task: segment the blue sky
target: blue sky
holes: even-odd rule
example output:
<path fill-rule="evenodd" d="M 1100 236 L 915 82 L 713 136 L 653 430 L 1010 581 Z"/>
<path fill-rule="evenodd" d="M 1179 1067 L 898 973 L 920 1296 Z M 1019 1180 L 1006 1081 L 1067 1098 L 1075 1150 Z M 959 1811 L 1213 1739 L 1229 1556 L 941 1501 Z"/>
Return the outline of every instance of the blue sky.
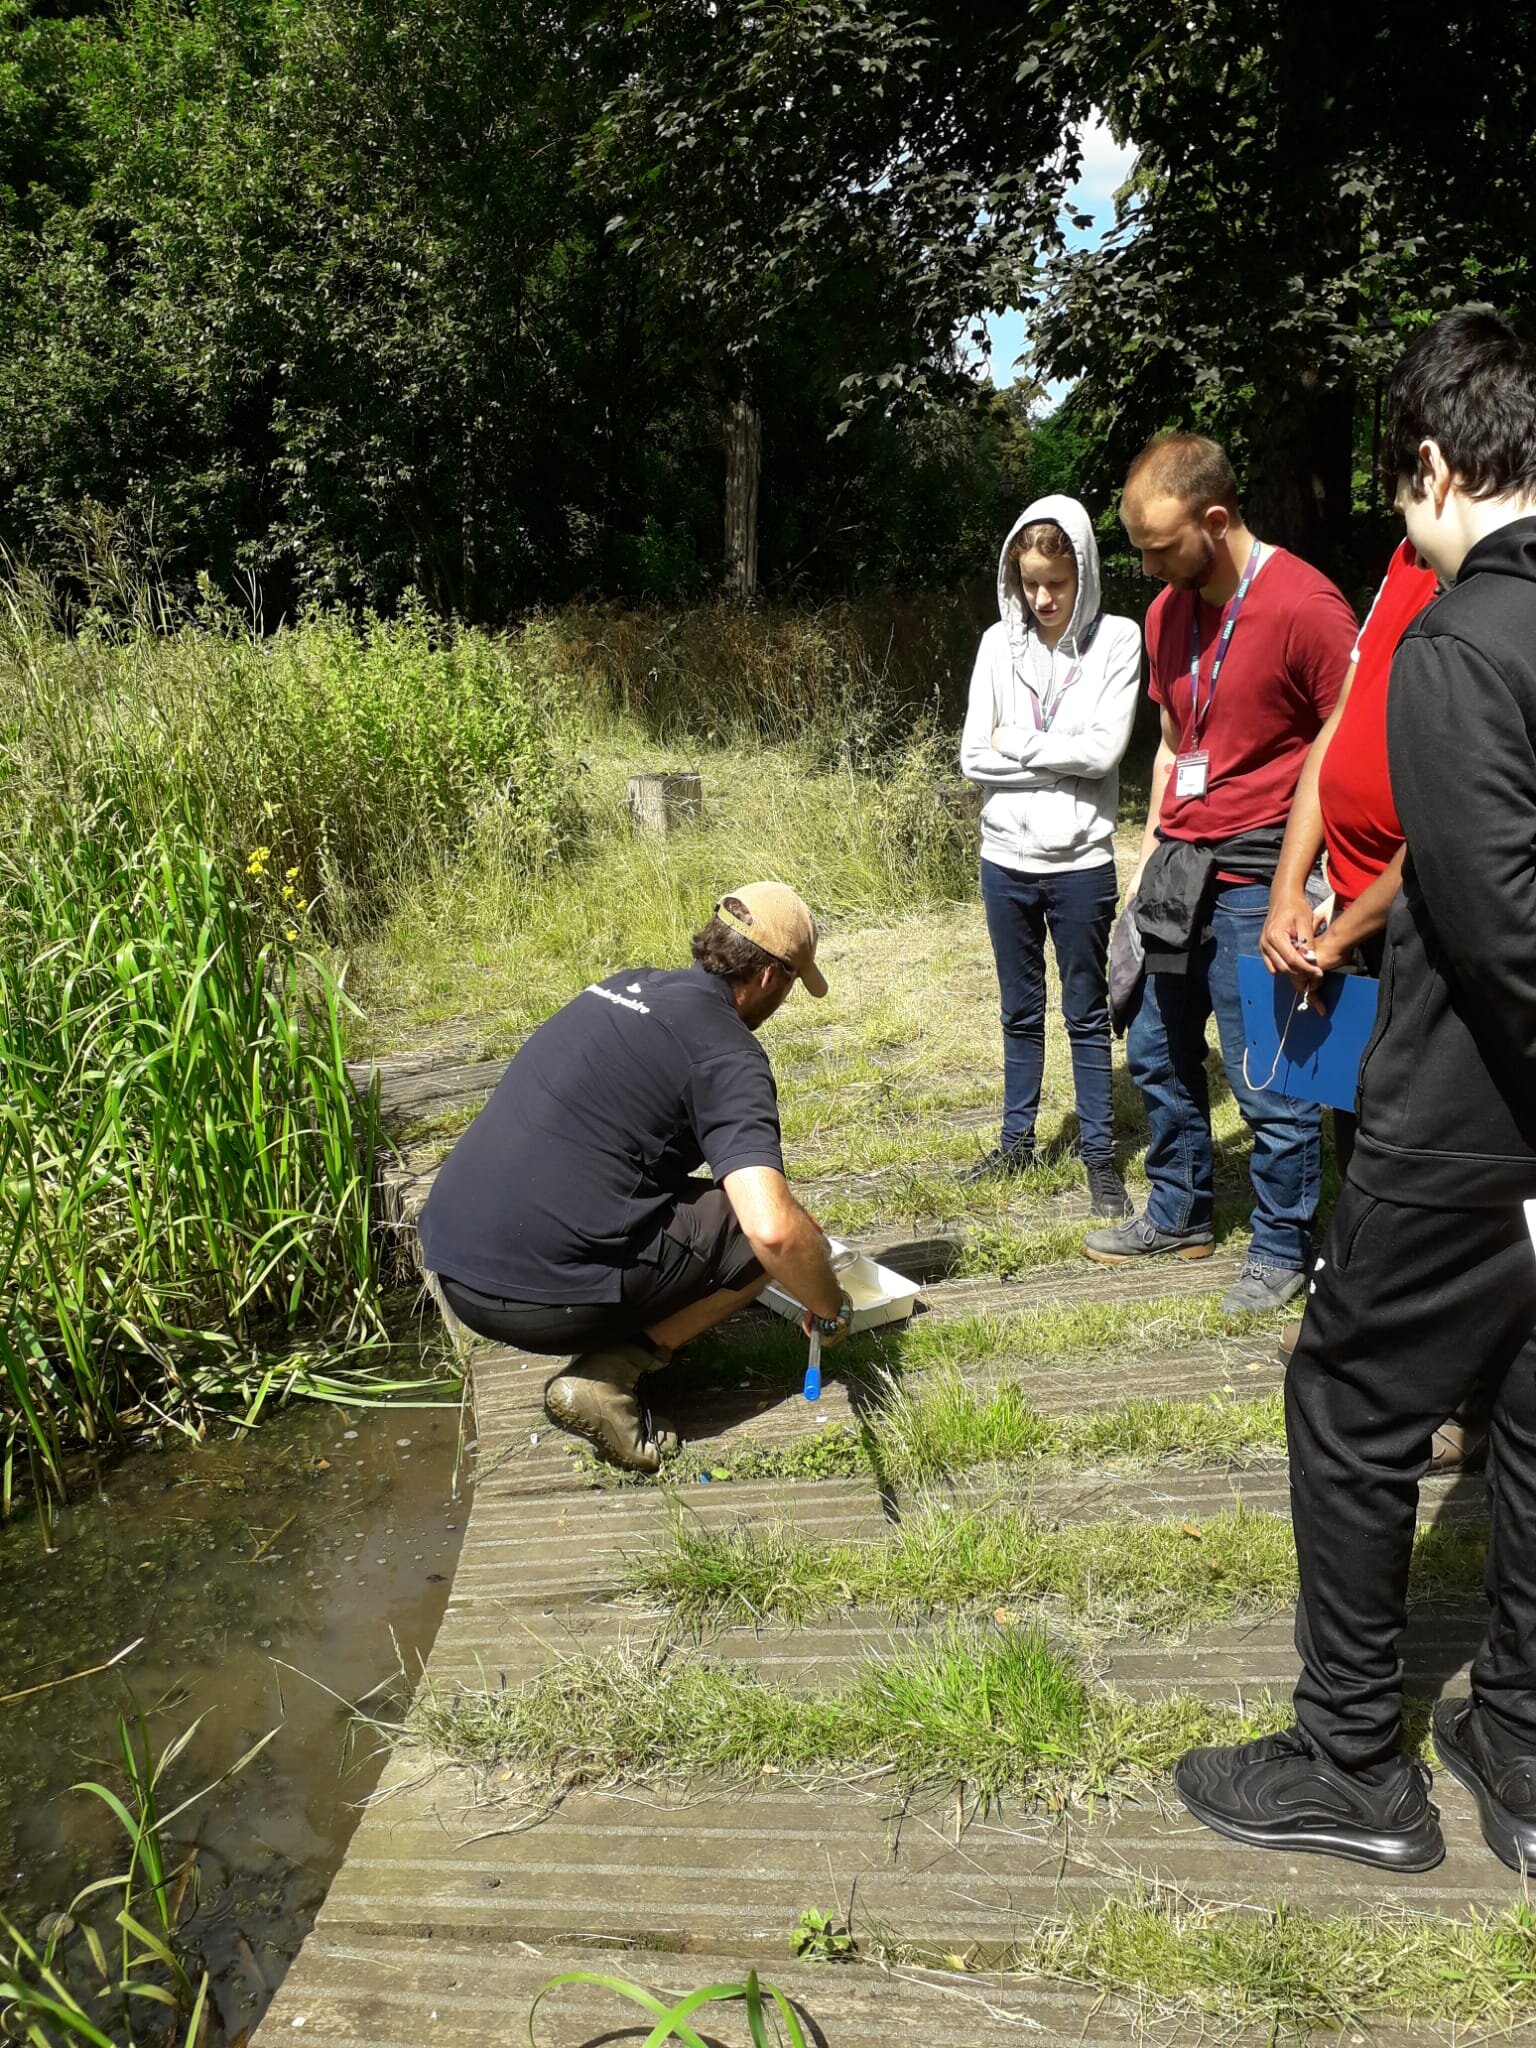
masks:
<path fill-rule="evenodd" d="M 1068 193 L 1069 208 L 1094 215 L 1094 224 L 1088 231 L 1067 226 L 1067 241 L 1071 247 L 1092 247 L 1113 222 L 1112 194 L 1128 175 L 1135 151 L 1118 147 L 1101 121 L 1093 120 L 1082 133 L 1083 152 L 1080 177 Z M 1026 344 L 1024 315 L 1016 309 L 986 316 L 992 383 L 999 389 L 1015 381 L 1014 362 Z M 1066 388 L 1051 391 L 1052 402 Z"/>

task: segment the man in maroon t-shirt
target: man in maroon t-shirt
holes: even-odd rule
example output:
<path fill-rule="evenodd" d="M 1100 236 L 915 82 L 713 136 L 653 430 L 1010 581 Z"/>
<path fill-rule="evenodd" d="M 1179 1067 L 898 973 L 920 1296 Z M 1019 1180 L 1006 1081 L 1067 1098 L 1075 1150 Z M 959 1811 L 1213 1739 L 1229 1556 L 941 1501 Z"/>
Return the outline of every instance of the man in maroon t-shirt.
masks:
<path fill-rule="evenodd" d="M 1266 1310 L 1299 1294 L 1319 1190 L 1322 1129 L 1319 1108 L 1249 1084 L 1243 1069 L 1245 1039 L 1237 976 L 1238 957 L 1257 954 L 1285 823 L 1307 753 L 1335 703 L 1355 641 L 1356 621 L 1340 591 L 1289 551 L 1257 541 L 1240 517 L 1234 472 L 1223 450 L 1202 436 L 1168 434 L 1148 444 L 1128 472 L 1120 517 L 1147 573 L 1166 582 L 1145 623 L 1152 696 L 1160 708 L 1161 732 L 1141 857 L 1131 891 L 1147 954 L 1147 978 L 1127 1033 L 1128 1065 L 1147 1109 L 1149 1197 L 1145 1214 L 1086 1238 L 1087 1255 L 1107 1264 L 1160 1255 L 1200 1258 L 1213 1250 L 1213 1151 L 1205 1061 L 1207 1024 L 1214 1012 L 1227 1080 L 1252 1133 L 1253 1239 L 1241 1273 L 1222 1303 L 1229 1313 Z"/>

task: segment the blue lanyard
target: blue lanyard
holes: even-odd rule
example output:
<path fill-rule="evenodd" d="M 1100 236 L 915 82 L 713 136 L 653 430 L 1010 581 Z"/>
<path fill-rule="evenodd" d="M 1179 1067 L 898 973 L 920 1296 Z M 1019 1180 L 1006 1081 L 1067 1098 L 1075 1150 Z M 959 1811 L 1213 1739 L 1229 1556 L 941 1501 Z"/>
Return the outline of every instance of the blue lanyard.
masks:
<path fill-rule="evenodd" d="M 1241 608 L 1258 569 L 1262 547 L 1256 540 L 1251 546 L 1249 558 L 1238 586 L 1226 609 L 1216 644 L 1212 663 L 1209 687 L 1203 706 L 1200 700 L 1199 673 L 1199 593 L 1195 591 L 1191 625 L 1191 651 L 1190 662 L 1191 708 L 1190 745 L 1198 745 L 1214 701 L 1221 669 Z"/>

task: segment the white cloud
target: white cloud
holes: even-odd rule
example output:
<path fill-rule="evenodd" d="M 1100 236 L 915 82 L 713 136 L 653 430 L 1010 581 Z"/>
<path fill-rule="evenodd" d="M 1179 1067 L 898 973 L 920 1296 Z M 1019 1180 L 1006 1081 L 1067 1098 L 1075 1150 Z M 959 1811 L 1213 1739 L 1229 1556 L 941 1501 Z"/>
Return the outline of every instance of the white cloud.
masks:
<path fill-rule="evenodd" d="M 1126 179 L 1135 161 L 1135 149 L 1116 144 L 1101 116 L 1095 113 L 1081 131 L 1082 156 L 1078 179 L 1067 193 L 1067 209 L 1093 213 L 1095 229 L 1084 237 L 1073 230 L 1068 237 L 1081 243 L 1097 241 L 1113 222 L 1113 194 Z"/>
<path fill-rule="evenodd" d="M 1129 175 L 1137 154 L 1133 148 L 1118 146 L 1101 116 L 1095 111 L 1080 132 L 1082 154 L 1079 175 L 1066 194 L 1063 214 L 1084 213 L 1093 215 L 1093 226 L 1085 231 L 1066 223 L 1065 234 L 1070 248 L 1093 248 L 1113 224 L 1113 194 Z M 988 314 L 986 323 L 990 342 L 990 373 L 994 386 L 1001 389 L 1015 380 L 1014 361 L 1028 341 L 1023 315 L 1014 308 Z M 1046 396 L 1046 410 L 1065 394 L 1066 386 L 1051 386 Z"/>

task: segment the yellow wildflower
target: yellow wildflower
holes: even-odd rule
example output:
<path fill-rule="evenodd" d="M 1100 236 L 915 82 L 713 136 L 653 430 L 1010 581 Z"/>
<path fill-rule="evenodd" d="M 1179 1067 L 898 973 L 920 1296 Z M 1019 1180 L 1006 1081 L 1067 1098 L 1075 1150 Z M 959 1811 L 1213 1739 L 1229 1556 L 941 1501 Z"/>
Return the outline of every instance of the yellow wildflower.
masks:
<path fill-rule="evenodd" d="M 293 941 L 297 939 L 298 935 L 296 928 L 292 927 L 288 927 L 285 932 L 285 936 L 289 941 Z"/>

